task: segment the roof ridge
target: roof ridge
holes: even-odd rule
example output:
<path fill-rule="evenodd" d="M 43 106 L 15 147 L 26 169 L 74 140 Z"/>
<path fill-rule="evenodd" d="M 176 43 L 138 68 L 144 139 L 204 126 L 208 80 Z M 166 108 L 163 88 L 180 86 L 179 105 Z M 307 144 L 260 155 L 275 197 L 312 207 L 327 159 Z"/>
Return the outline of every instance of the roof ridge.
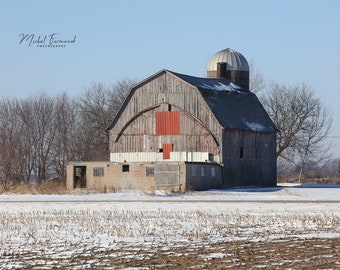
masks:
<path fill-rule="evenodd" d="M 237 85 L 230 80 L 224 77 L 218 78 L 214 78 L 198 77 L 179 73 L 167 70 L 169 72 L 175 76 L 179 77 L 180 78 L 190 84 L 198 88 L 202 89 L 206 89 L 218 91 L 235 91 L 243 93 L 249 93 L 250 91 L 238 85 Z"/>

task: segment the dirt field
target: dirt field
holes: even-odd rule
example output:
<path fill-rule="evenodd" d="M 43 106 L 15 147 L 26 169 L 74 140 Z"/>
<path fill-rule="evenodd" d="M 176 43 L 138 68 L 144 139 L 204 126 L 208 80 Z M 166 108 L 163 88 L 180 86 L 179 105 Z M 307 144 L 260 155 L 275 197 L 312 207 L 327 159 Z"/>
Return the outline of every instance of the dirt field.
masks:
<path fill-rule="evenodd" d="M 5 265 L 9 266 L 11 261 L 21 261 L 20 269 L 84 269 L 88 268 L 105 269 L 216 269 L 259 269 L 263 268 L 268 269 L 340 269 L 340 238 L 327 238 L 319 239 L 315 238 L 303 240 L 297 237 L 273 241 L 260 241 L 256 242 L 242 241 L 218 243 L 212 244 L 208 242 L 167 245 L 147 243 L 141 246 L 136 246 L 128 244 L 124 247 L 108 249 L 96 248 L 92 247 L 84 253 L 65 258 L 46 258 L 43 253 L 39 256 L 36 251 L 17 254 L 3 254 L 1 269 L 8 269 Z"/>

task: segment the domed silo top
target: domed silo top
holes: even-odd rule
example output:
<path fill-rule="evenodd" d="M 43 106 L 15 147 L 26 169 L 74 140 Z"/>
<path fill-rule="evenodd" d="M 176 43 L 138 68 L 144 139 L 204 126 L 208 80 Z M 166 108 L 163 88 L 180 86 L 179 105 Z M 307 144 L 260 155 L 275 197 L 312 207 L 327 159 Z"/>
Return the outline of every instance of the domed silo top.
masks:
<path fill-rule="evenodd" d="M 209 61 L 207 67 L 207 71 L 216 71 L 217 69 L 217 64 L 220 63 L 226 63 L 226 70 L 230 70 L 247 71 L 249 72 L 249 66 L 247 61 L 245 57 L 240 53 L 236 51 L 229 48 L 217 52 Z"/>
<path fill-rule="evenodd" d="M 232 82 L 244 88 L 249 90 L 249 66 L 247 61 L 244 56 L 240 53 L 229 48 L 218 52 L 209 60 L 207 68 L 207 78 L 226 78 Z"/>

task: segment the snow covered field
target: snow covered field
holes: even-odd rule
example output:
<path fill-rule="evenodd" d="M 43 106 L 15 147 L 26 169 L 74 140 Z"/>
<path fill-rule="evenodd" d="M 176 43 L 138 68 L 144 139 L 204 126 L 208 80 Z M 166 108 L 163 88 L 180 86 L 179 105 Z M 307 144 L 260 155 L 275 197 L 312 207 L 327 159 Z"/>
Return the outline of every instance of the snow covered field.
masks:
<path fill-rule="evenodd" d="M 340 267 L 340 185 L 324 186 L 310 186 L 282 186 L 275 188 L 256 188 L 217 190 L 167 195 L 161 193 L 150 195 L 134 192 L 126 192 L 105 194 L 43 195 L 0 195 L 0 269 L 82 269 L 87 268 L 108 269 L 149 269 L 168 268 L 186 269 L 190 267 L 194 269 L 220 269 L 237 267 L 241 269 L 268 267 L 277 268 L 299 268 L 304 267 L 336 269 Z"/>

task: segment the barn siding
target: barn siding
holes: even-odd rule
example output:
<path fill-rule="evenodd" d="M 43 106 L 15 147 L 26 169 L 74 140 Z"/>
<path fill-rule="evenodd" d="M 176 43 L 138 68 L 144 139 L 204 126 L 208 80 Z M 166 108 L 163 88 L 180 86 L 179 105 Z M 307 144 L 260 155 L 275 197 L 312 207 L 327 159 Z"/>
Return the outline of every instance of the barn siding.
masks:
<path fill-rule="evenodd" d="M 222 188 L 224 185 L 222 175 L 222 168 L 219 164 L 199 163 L 188 163 L 186 167 L 186 186 L 188 190 L 206 190 L 216 188 Z"/>
<path fill-rule="evenodd" d="M 180 114 L 181 121 L 180 122 L 180 135 L 156 135 L 155 126 L 155 111 L 149 111 L 134 121 L 127 127 L 117 143 L 114 143 L 110 151 L 114 153 L 127 152 L 158 152 L 162 144 L 169 143 L 174 144 L 173 151 L 180 152 L 184 151 L 193 152 L 208 152 L 214 155 L 219 155 L 219 151 L 214 138 L 210 132 L 199 122 L 190 116 L 181 111 Z M 148 127 L 154 127 L 151 129 Z"/>
<path fill-rule="evenodd" d="M 217 120 L 196 88 L 174 76 L 166 72 L 159 76 L 134 89 L 125 108 L 120 117 L 114 126 L 110 131 L 110 152 L 141 152 L 146 151 L 157 152 L 161 147 L 161 143 L 173 143 L 174 147 L 173 151 L 209 152 L 215 155 L 219 155 L 216 141 L 221 145 L 221 127 Z M 179 136 L 156 136 L 156 112 L 164 111 L 167 107 L 162 107 L 164 103 L 172 105 L 171 110 L 180 111 L 180 132 Z M 119 138 L 116 143 L 117 137 L 126 125 L 128 125 Z M 153 107 L 155 108 L 141 114 L 139 113 Z M 202 123 L 206 123 L 206 127 L 202 127 Z"/>
<path fill-rule="evenodd" d="M 276 137 L 275 133 L 265 133 L 236 130 L 225 130 L 223 134 L 223 165 L 223 175 L 226 186 L 276 186 Z M 241 159 L 240 155 L 240 150 L 241 146 L 243 150 L 243 155 Z"/>

